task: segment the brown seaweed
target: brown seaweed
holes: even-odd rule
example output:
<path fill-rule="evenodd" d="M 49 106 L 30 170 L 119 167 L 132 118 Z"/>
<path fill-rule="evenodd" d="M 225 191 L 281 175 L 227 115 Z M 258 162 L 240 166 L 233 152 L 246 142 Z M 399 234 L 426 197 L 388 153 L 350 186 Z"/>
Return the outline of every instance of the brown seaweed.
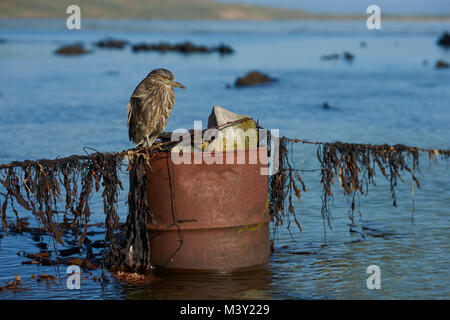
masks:
<path fill-rule="evenodd" d="M 353 223 L 353 213 L 355 209 L 355 195 L 359 194 L 363 196 L 367 194 L 369 185 L 375 186 L 374 176 L 378 170 L 389 183 L 394 207 L 397 207 L 396 187 L 399 181 L 404 183 L 403 174 L 408 173 L 412 181 L 420 188 L 420 183 L 415 173 L 419 168 L 419 152 L 427 153 L 432 160 L 437 160 L 439 155 L 443 159 L 448 160 L 450 156 L 450 150 L 428 149 L 407 146 L 399 144 L 395 145 L 377 145 L 336 142 L 332 143 L 314 142 L 298 139 L 290 139 L 285 137 L 281 139 L 280 145 L 287 142 L 317 145 L 317 157 L 321 166 L 321 183 L 323 187 L 321 212 L 323 218 L 331 229 L 330 219 L 331 215 L 330 204 L 333 198 L 332 186 L 338 180 L 344 195 L 348 198 L 350 215 L 349 216 Z M 295 183 L 294 177 L 287 175 L 288 183 Z M 287 154 L 287 148 L 280 148 L 280 153 Z M 284 168 L 292 172 L 292 168 L 283 164 Z M 293 189 L 288 189 L 289 199 Z M 296 177 L 299 182 L 300 177 Z M 413 196 L 413 190 L 410 195 Z"/>

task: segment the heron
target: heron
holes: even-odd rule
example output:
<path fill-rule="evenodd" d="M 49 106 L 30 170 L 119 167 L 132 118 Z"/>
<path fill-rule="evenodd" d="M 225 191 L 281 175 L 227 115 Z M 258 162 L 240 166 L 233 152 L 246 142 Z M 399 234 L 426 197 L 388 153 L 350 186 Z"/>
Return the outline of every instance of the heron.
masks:
<path fill-rule="evenodd" d="M 174 87 L 186 89 L 181 83 L 174 81 L 174 75 L 167 69 L 160 68 L 152 71 L 138 84 L 133 93 L 127 106 L 129 134 L 129 140 L 134 142 L 137 147 L 150 147 L 157 138 L 160 133 L 164 131 L 165 126 L 174 106 L 175 100 Z"/>

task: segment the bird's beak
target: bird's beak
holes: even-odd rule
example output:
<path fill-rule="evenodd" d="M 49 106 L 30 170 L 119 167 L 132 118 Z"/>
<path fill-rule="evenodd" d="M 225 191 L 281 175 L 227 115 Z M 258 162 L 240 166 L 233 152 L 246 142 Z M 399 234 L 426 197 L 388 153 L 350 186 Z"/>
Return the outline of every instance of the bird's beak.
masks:
<path fill-rule="evenodd" d="M 179 87 L 183 89 L 186 89 L 186 87 L 180 83 L 175 81 L 172 81 L 170 82 L 173 87 Z"/>

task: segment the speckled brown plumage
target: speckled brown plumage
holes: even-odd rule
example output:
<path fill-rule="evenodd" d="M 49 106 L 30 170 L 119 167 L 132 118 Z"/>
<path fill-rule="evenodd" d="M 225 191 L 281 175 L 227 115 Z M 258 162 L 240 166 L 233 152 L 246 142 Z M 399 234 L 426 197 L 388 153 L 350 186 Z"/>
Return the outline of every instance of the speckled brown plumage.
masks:
<path fill-rule="evenodd" d="M 134 91 L 127 106 L 129 134 L 129 139 L 134 142 L 137 146 L 150 147 L 154 142 L 158 136 L 164 129 L 174 106 L 175 100 L 174 87 L 186 88 L 179 83 L 174 81 L 174 76 L 169 70 L 163 69 L 155 69 L 147 75 L 147 77 L 141 81 Z"/>

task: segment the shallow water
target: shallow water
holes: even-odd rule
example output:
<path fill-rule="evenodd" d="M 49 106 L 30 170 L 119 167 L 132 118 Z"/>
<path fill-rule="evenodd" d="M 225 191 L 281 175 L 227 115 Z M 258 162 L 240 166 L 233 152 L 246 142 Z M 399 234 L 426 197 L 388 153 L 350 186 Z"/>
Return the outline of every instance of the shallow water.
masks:
<path fill-rule="evenodd" d="M 134 87 L 151 69 L 165 67 L 173 71 L 179 81 L 189 89 L 177 92 L 176 106 L 166 129 L 193 128 L 193 120 L 204 120 L 205 125 L 212 106 L 219 105 L 239 113 L 251 115 L 267 128 L 279 128 L 281 135 L 313 140 L 376 143 L 400 143 L 424 147 L 449 149 L 450 117 L 450 70 L 436 70 L 433 65 L 437 59 L 450 60 L 450 52 L 436 47 L 435 42 L 441 32 L 450 29 L 449 23 L 384 23 L 381 31 L 367 31 L 364 22 L 255 22 L 83 21 L 81 32 L 65 30 L 65 21 L 0 20 L 0 52 L 0 163 L 25 159 L 51 158 L 83 153 L 84 145 L 105 152 L 132 147 L 127 138 L 125 107 Z M 450 182 L 449 164 L 442 162 L 438 166 L 423 156 L 420 177 L 422 188 L 415 191 L 415 215 L 411 221 L 410 178 L 398 187 L 398 207 L 394 209 L 387 183 L 379 177 L 367 197 L 360 200 L 357 222 L 388 233 L 383 237 L 368 235 L 362 242 L 359 234 L 349 232 L 346 200 L 337 195 L 333 207 L 332 230 L 327 229 L 325 239 L 320 210 L 320 178 L 316 171 L 303 174 L 308 190 L 296 208 L 303 230 L 300 234 L 293 222 L 289 233 L 285 226 L 277 228 L 276 251 L 271 255 L 269 267 L 260 271 L 228 275 L 161 275 L 155 284 L 143 286 L 122 285 L 114 281 L 102 286 L 90 279 L 83 279 L 81 290 L 69 290 L 55 282 L 37 282 L 30 275 L 43 273 L 56 274 L 55 267 L 22 265 L 23 258 L 15 253 L 21 250 L 37 253 L 36 242 L 27 236 L 11 236 L 1 239 L 0 264 L 0 286 L 20 274 L 27 291 L 0 293 L 1 299 L 64 299 L 69 298 L 92 299 L 267 299 L 329 298 L 334 299 L 384 299 L 449 298 L 450 238 L 449 234 Z M 175 42 L 187 40 L 205 45 L 229 44 L 237 51 L 233 56 L 145 53 L 133 54 L 129 48 L 122 50 L 95 50 L 92 54 L 76 57 L 62 57 L 52 54 L 59 45 L 81 41 L 88 45 L 107 36 L 138 42 L 170 41 Z M 258 69 L 280 79 L 272 85 L 242 89 L 228 89 L 224 87 L 251 69 Z M 298 168 L 318 169 L 313 146 L 299 146 L 295 148 Z M 381 290 L 367 290 L 367 266 L 377 264 L 382 272 Z M 350 51 L 356 56 L 353 62 L 320 60 L 321 55 Z M 93 221 L 103 221 L 102 200 L 96 195 L 92 200 Z M 126 192 L 122 192 L 119 210 L 122 218 L 126 217 Z M 321 108 L 325 100 L 332 106 L 328 110 Z M 294 254 L 303 251 L 312 254 Z"/>

